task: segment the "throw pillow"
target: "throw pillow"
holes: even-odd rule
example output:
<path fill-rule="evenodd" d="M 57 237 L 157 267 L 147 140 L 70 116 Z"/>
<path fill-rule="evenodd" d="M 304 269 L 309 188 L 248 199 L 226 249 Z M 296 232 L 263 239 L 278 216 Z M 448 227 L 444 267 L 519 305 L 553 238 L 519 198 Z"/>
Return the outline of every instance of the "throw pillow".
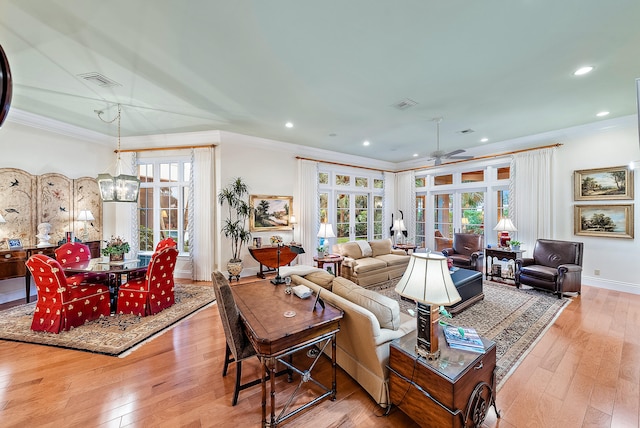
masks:
<path fill-rule="evenodd" d="M 398 302 L 390 298 L 370 290 L 365 289 L 358 285 L 342 277 L 336 277 L 333 282 L 332 292 L 372 312 L 378 321 L 381 327 L 397 331 L 400 326 L 400 310 Z"/>
<path fill-rule="evenodd" d="M 382 255 L 386 255 L 391 253 L 392 247 L 392 243 L 391 239 L 385 239 L 383 240 L 379 240 L 371 241 L 370 244 L 372 251 L 372 256 L 375 257 Z"/>
<path fill-rule="evenodd" d="M 356 241 L 355 241 L 360 247 L 363 257 L 371 257 L 373 253 L 372 254 L 372 249 L 370 245 L 367 241 L 362 240 L 358 240 Z"/>
<path fill-rule="evenodd" d="M 324 270 L 320 272 L 315 272 L 305 275 L 304 278 L 314 283 L 327 290 L 331 291 L 334 278 L 336 278 L 328 272 Z"/>

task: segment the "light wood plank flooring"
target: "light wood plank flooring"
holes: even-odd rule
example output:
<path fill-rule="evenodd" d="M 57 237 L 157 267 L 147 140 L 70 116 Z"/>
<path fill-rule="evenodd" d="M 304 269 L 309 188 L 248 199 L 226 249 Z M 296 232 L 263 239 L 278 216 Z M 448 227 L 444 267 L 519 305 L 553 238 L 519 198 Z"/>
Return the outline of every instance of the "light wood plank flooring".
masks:
<path fill-rule="evenodd" d="M 225 342 L 218 311 L 215 306 L 202 311 L 123 359 L 43 346 L 0 341 L 0 426 L 7 427 L 140 427 L 198 427 L 203 426 L 240 427 L 260 425 L 260 386 L 241 391 L 238 406 L 230 406 L 234 382 L 234 367 L 226 378 L 221 377 Z M 637 427 L 639 423 L 640 387 L 640 296 L 584 286 L 582 297 L 575 298 L 498 393 L 498 404 L 503 419 L 497 419 L 491 409 L 484 427 Z M 286 422 L 283 426 L 346 427 L 411 427 L 416 425 L 395 407 L 388 417 L 351 378 L 338 369 L 338 394 L 336 402 L 326 401 Z M 247 379 L 258 375 L 258 360 L 245 363 L 243 373 Z M 298 383 L 287 384 L 283 376 L 277 380 L 279 390 L 292 390 Z M 329 363 L 324 358 L 319 367 L 328 377 Z"/>

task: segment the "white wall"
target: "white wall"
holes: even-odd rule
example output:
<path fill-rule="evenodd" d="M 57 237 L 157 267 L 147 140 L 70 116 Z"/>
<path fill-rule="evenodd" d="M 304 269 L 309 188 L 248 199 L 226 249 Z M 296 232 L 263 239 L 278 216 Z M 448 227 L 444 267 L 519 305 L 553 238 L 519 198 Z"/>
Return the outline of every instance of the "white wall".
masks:
<path fill-rule="evenodd" d="M 637 227 L 640 223 L 640 207 L 637 203 L 640 191 L 639 183 L 640 171 L 636 170 L 634 180 L 634 200 L 611 200 L 610 204 L 634 204 L 635 239 L 606 238 L 574 235 L 573 222 L 574 204 L 591 204 L 591 201 L 574 201 L 573 188 L 573 171 L 578 170 L 626 165 L 631 161 L 640 159 L 640 148 L 636 116 L 618 119 L 564 131 L 566 136 L 559 141 L 564 145 L 557 150 L 554 176 L 558 182 L 553 200 L 555 216 L 554 221 L 555 238 L 559 239 L 580 241 L 584 243 L 583 276 L 583 283 L 600 287 L 640 294 L 640 269 L 637 264 L 640 259 L 639 233 Z M 595 270 L 599 270 L 601 275 L 595 275 Z"/>

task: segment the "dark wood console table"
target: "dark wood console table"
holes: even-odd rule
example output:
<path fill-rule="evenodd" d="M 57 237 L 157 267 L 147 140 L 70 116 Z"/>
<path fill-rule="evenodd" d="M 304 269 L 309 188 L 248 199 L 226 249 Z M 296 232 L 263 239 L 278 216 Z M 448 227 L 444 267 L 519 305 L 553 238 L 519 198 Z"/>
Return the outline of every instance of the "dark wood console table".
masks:
<path fill-rule="evenodd" d="M 54 245 L 46 247 L 28 246 L 18 249 L 0 251 L 0 280 L 25 277 L 25 299 L 28 304 L 30 299 L 31 275 L 25 264 L 29 257 L 36 254 L 43 254 L 55 259 L 55 249 L 59 246 Z M 100 252 L 100 241 L 90 241 L 84 243 L 90 247 L 92 259 L 101 257 Z"/>
<path fill-rule="evenodd" d="M 276 269 L 280 266 L 284 266 L 289 264 L 296 258 L 297 254 L 291 251 L 288 245 L 280 246 L 280 257 L 279 259 L 280 263 L 278 266 L 278 254 L 277 256 L 278 246 L 267 246 L 256 247 L 252 246 L 248 247 L 249 252 L 254 259 L 260 263 L 260 270 L 257 276 L 263 279 L 265 278 L 264 271 L 271 271 Z M 266 265 L 267 270 L 263 270 Z"/>
<path fill-rule="evenodd" d="M 515 261 L 517 258 L 521 258 L 525 250 L 520 250 L 516 251 L 508 248 L 501 248 L 485 248 L 485 276 L 487 280 L 502 282 L 512 281 L 515 285 Z M 506 264 L 501 262 L 506 259 Z"/>

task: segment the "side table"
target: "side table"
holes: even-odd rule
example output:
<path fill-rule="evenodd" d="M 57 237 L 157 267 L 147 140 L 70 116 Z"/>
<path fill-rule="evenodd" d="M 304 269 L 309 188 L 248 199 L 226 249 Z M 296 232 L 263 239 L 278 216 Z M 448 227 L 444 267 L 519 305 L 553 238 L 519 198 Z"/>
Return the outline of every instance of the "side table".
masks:
<path fill-rule="evenodd" d="M 392 342 L 390 346 L 389 373 L 389 385 L 391 401 L 421 426 L 438 428 L 445 427 L 476 427 L 481 425 L 490 407 L 493 406 L 498 417 L 500 417 L 495 401 L 495 383 L 496 349 L 495 342 L 482 338 L 485 348 L 485 354 L 448 348 L 440 327 L 439 332 L 441 356 L 432 362 L 418 356 L 415 352 L 416 331 Z"/>
<path fill-rule="evenodd" d="M 333 264 L 335 268 L 334 276 L 341 276 L 341 265 L 344 260 L 344 256 L 334 256 L 320 257 L 314 256 L 313 259 L 317 264 L 318 268 L 324 269 L 324 264 Z"/>
<path fill-rule="evenodd" d="M 525 250 L 520 250 L 516 251 L 506 248 L 485 248 L 485 273 L 486 279 L 499 282 L 513 281 L 515 285 L 515 261 L 517 258 L 521 258 Z"/>
<path fill-rule="evenodd" d="M 404 250 L 407 255 L 408 255 L 410 251 L 412 252 L 416 250 L 417 249 L 417 245 L 411 244 L 397 244 L 392 247 L 395 249 L 400 249 Z"/>

